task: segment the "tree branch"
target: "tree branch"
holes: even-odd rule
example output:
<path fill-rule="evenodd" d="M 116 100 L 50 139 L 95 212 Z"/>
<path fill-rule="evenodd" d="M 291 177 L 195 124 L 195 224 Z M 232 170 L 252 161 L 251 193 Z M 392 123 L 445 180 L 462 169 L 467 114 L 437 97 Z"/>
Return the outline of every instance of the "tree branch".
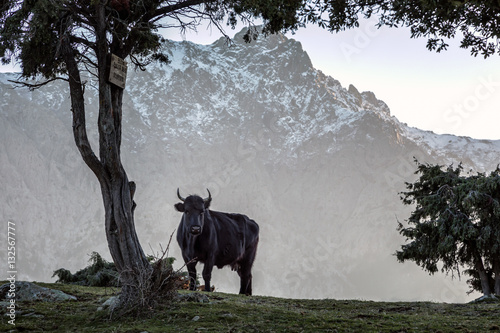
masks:
<path fill-rule="evenodd" d="M 18 85 L 13 88 L 23 87 L 27 87 L 30 91 L 33 91 L 39 88 L 57 80 L 61 80 L 69 82 L 70 81 L 66 78 L 60 77 L 56 77 L 40 83 L 35 83 L 35 84 L 26 82 L 24 81 L 8 80 L 8 81 Z"/>
<path fill-rule="evenodd" d="M 95 51 L 96 47 L 95 43 L 92 42 L 85 38 L 79 37 L 75 35 L 71 35 L 71 41 L 77 43 L 81 44 Z"/>
<path fill-rule="evenodd" d="M 169 5 L 164 7 L 159 8 L 153 12 L 147 14 L 142 17 L 141 21 L 146 22 L 155 21 L 162 18 L 167 14 L 175 11 L 189 7 L 199 5 L 210 1 L 206 0 L 188 0 L 180 2 L 173 5 Z"/>
<path fill-rule="evenodd" d="M 101 183 L 105 180 L 104 175 L 105 172 L 102 164 L 94 153 L 89 142 L 86 129 L 84 97 L 84 87 L 81 80 L 77 62 L 74 57 L 75 51 L 71 48 L 69 39 L 67 36 L 63 36 L 62 41 L 62 51 L 61 53 L 64 59 L 68 73 L 68 77 L 67 81 L 69 82 L 73 119 L 73 132 L 76 145 L 77 146 L 84 161 L 94 173 Z"/>

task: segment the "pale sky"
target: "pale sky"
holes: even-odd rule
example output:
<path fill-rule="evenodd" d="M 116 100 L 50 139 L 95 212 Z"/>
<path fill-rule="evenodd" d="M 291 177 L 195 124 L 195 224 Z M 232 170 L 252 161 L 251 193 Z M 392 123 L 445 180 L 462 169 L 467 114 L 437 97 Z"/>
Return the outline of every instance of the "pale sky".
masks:
<path fill-rule="evenodd" d="M 335 34 L 313 26 L 301 29 L 295 34 L 286 35 L 301 42 L 304 50 L 309 54 L 314 67 L 338 80 L 347 88 L 351 83 L 360 91 L 372 91 L 389 106 L 392 115 L 411 126 L 440 133 L 446 133 L 482 139 L 500 139 L 500 55 L 492 56 L 486 59 L 471 56 L 469 50 L 459 49 L 459 39 L 450 41 L 449 49 L 440 53 L 428 51 L 425 46 L 426 39 L 411 39 L 408 29 L 374 28 L 374 20 L 364 22 L 359 28 Z M 176 29 L 170 29 L 166 37 L 175 40 L 186 39 L 199 44 L 210 44 L 222 35 L 214 29 L 199 28 L 198 33 L 190 32 L 182 37 Z M 228 28 L 228 33 L 231 37 L 238 31 L 233 31 Z M 0 71 L 6 71 L 10 68 L 0 67 Z"/>

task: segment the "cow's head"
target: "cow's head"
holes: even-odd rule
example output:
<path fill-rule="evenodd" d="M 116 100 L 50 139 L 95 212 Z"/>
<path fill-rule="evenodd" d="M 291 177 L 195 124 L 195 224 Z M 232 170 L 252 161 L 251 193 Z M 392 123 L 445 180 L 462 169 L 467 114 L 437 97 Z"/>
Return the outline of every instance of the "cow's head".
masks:
<path fill-rule="evenodd" d="M 198 235 L 202 233 L 205 219 L 205 212 L 209 207 L 212 199 L 210 191 L 207 189 L 209 196 L 204 199 L 196 195 L 191 195 L 184 199 L 180 194 L 177 188 L 177 194 L 178 198 L 182 201 L 174 205 L 176 210 L 183 213 L 182 222 L 188 231 L 193 235 Z"/>

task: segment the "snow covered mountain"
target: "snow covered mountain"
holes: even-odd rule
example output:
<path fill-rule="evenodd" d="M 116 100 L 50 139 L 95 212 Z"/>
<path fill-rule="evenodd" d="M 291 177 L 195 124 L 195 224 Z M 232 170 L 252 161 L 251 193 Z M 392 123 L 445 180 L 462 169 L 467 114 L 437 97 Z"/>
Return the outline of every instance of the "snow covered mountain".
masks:
<path fill-rule="evenodd" d="M 354 298 L 390 300 L 415 299 L 454 302 L 466 300 L 466 283 L 439 276 L 429 277 L 414 264 L 398 264 L 393 254 L 405 240 L 396 232 L 397 220 L 405 220 L 410 210 L 401 204 L 398 194 L 414 176 L 414 156 L 423 161 L 445 164 L 462 162 L 474 171 L 487 171 L 496 167 L 500 153 L 500 142 L 434 134 L 409 127 L 390 115 L 389 107 L 371 92 L 360 92 L 352 85 L 347 88 L 315 68 L 299 42 L 277 34 L 246 45 L 239 33 L 229 48 L 222 39 L 205 46 L 184 42 L 168 42 L 166 46 L 171 62 L 169 66 L 151 65 L 146 72 L 129 71 L 124 99 L 123 160 L 130 179 L 137 183 L 136 228 L 145 251 L 151 253 L 165 247 L 181 216 L 174 209 L 177 186 L 185 194 L 196 192 L 204 196 L 208 187 L 213 195 L 213 209 L 247 214 L 261 225 L 261 239 L 254 270 L 255 294 L 308 298 Z M 0 74 L 0 177 L 2 186 L 0 212 L 3 220 L 16 222 L 19 278 L 49 281 L 53 271 L 61 267 L 74 270 L 83 267 L 91 251 L 108 254 L 104 231 L 102 202 L 97 181 L 81 159 L 73 142 L 68 88 L 63 82 L 51 84 L 33 92 L 23 89 L 12 89 L 15 74 Z M 88 127 L 93 147 L 97 148 L 96 123 L 97 94 L 90 82 L 87 87 Z M 232 292 L 238 291 L 238 276 L 228 268 L 214 273 L 213 282 L 218 290 Z M 180 258 L 178 244 L 171 244 L 171 255 Z"/>

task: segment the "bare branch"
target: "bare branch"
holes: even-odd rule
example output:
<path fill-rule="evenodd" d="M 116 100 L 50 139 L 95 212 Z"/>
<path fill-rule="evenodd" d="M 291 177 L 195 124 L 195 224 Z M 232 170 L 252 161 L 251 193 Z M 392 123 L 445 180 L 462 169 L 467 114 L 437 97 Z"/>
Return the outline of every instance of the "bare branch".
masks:
<path fill-rule="evenodd" d="M 162 7 L 158 9 L 151 14 L 144 15 L 141 21 L 146 22 L 155 22 L 161 19 L 166 15 L 175 11 L 186 8 L 199 5 L 210 1 L 206 0 L 188 0 L 180 2 L 175 4 Z"/>
<path fill-rule="evenodd" d="M 40 83 L 29 83 L 25 81 L 9 80 L 8 81 L 18 85 L 13 88 L 27 87 L 30 91 L 33 91 L 39 88 L 57 80 L 70 81 L 66 78 L 60 77 L 56 77 Z"/>

